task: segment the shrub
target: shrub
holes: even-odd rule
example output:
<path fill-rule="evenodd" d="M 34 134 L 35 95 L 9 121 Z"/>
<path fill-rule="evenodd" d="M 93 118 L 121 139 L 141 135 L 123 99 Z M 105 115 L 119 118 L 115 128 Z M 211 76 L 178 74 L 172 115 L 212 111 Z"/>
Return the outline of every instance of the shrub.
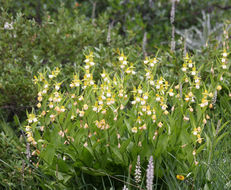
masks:
<path fill-rule="evenodd" d="M 80 60 L 83 60 L 83 53 L 91 49 L 96 51 L 99 57 L 103 54 L 104 56 L 99 67 L 111 68 L 111 54 L 116 51 L 111 47 L 125 47 L 125 53 L 128 48 L 132 54 L 136 54 L 138 47 L 134 46 L 131 47 L 129 39 L 125 41 L 118 33 L 118 26 L 113 27 L 110 32 L 110 41 L 107 40 L 108 30 L 108 18 L 105 14 L 96 20 L 94 26 L 85 16 L 80 16 L 78 12 L 74 11 L 72 15 L 62 6 L 58 11 L 57 18 L 50 17 L 47 13 L 44 17 L 42 25 L 40 25 L 33 20 L 29 20 L 22 14 L 17 14 L 16 18 L 10 18 L 6 12 L 2 12 L 2 18 L 0 22 L 1 27 L 0 34 L 0 51 L 1 55 L 0 62 L 0 107 L 5 116 L 11 120 L 14 114 L 18 114 L 23 115 L 26 109 L 34 106 L 37 92 L 30 78 L 46 67 L 53 68 L 57 66 L 64 67 L 63 72 L 63 79 L 68 78 L 67 76 L 74 71 L 80 70 L 81 66 Z"/>

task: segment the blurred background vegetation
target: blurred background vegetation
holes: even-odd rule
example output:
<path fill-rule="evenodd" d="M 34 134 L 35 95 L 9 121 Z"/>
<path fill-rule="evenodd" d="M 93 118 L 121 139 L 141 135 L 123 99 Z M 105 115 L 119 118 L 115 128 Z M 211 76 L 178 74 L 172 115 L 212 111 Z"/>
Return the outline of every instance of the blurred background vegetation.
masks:
<path fill-rule="evenodd" d="M 176 50 L 174 54 L 170 49 L 172 26 L 170 20 L 172 5 L 171 0 L 78 0 L 22 0 L 18 1 L 12 0 L 0 0 L 1 7 L 0 14 L 0 120 L 2 120 L 0 128 L 0 150 L 4 150 L 0 155 L 0 187 L 11 189 L 33 189 L 32 184 L 39 188 L 39 180 L 43 180 L 44 188 L 48 188 L 49 183 L 44 182 L 52 179 L 48 179 L 35 168 L 31 171 L 25 169 L 25 174 L 22 170 L 23 165 L 34 165 L 27 161 L 25 154 L 27 148 L 22 145 L 24 141 L 19 125 L 25 120 L 26 112 L 36 105 L 36 98 L 37 92 L 31 80 L 36 73 L 45 69 L 52 69 L 57 66 L 61 67 L 63 80 L 67 80 L 74 72 L 80 72 L 85 53 L 86 54 L 93 49 L 97 65 L 96 69 L 111 68 L 119 49 L 123 49 L 124 53 L 129 56 L 130 61 L 138 64 L 137 68 L 139 69 L 139 64 L 145 55 L 152 55 L 159 51 L 163 61 L 162 69 L 169 69 L 169 76 L 165 76 L 173 81 L 176 74 L 174 68 L 179 68 L 182 62 L 183 49 L 185 45 L 188 52 L 194 54 L 196 60 L 202 64 L 206 63 L 212 65 L 215 57 L 220 53 L 216 48 L 222 45 L 223 28 L 230 29 L 231 5 L 230 0 L 175 0 L 175 16 L 174 25 L 176 29 Z M 215 172 L 227 168 L 221 160 L 226 159 L 225 155 L 230 154 L 231 149 L 225 149 L 220 145 L 216 150 L 216 155 L 221 155 L 221 159 L 212 161 L 215 166 L 211 167 L 212 175 L 216 180 L 220 174 Z M 220 114 L 227 121 L 231 111 L 226 107 L 231 105 L 228 97 L 221 97 L 218 102 Z M 13 23 L 13 29 L 9 30 L 4 27 L 5 23 Z M 228 146 L 230 140 L 222 142 Z M 226 183 L 221 180 L 218 186 Z M 203 57 L 197 53 L 203 51 Z M 54 188 L 57 184 L 53 180 Z M 230 163 L 227 157 L 226 163 Z M 82 184 L 84 184 L 84 178 L 82 178 Z M 230 179 L 230 175 L 225 176 Z"/>

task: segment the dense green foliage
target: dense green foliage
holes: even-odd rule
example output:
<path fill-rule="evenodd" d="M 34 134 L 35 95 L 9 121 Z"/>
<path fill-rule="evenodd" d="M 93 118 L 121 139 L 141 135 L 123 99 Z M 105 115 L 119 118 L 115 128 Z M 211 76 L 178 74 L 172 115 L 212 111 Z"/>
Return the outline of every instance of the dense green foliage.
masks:
<path fill-rule="evenodd" d="M 118 27 L 114 27 L 110 33 L 110 41 L 107 41 L 107 32 L 108 34 L 107 23 L 108 19 L 106 15 L 101 16 L 93 26 L 84 16 L 80 16 L 77 11 L 71 15 L 65 8 L 59 8 L 59 17 L 54 20 L 47 15 L 44 17 L 43 24 L 40 25 L 33 20 L 26 19 L 22 14 L 18 14 L 15 19 L 9 18 L 8 17 L 7 13 L 3 13 L 1 21 L 0 25 L 4 27 L 4 23 L 8 22 L 9 23 L 13 22 L 13 30 L 3 29 L 1 31 L 0 51 L 1 55 L 0 66 L 1 69 L 0 74 L 0 107 L 5 110 L 11 111 L 10 117 L 12 117 L 12 112 L 18 114 L 33 106 L 35 102 L 35 98 L 36 90 L 33 85 L 31 79 L 39 71 L 46 67 L 50 67 L 51 69 L 56 66 L 64 67 L 63 78 L 71 72 L 79 70 L 83 57 L 83 52 L 93 49 L 97 52 L 98 56 L 104 55 L 99 66 L 111 68 L 110 57 L 116 52 L 115 49 L 124 47 L 124 51 L 136 55 L 139 48 L 132 46 L 129 40 L 124 40 L 118 33 Z"/>
<path fill-rule="evenodd" d="M 231 85 L 230 64 L 230 15 L 230 5 L 228 0 L 201 0 L 195 1 L 185 0 L 175 1 L 175 11 L 172 11 L 172 3 L 168 0 L 104 0 L 48 0 L 26 0 L 20 1 L 0 0 L 1 5 L 0 16 L 0 175 L 0 189 L 122 189 L 125 184 L 130 189 L 146 189 L 146 169 L 152 155 L 154 164 L 154 180 L 153 189 L 231 189 L 230 142 Z M 136 183 L 135 171 L 139 154 L 142 175 L 140 183 Z M 133 103 L 136 98 L 144 99 L 145 92 L 149 95 L 143 106 L 140 102 Z M 173 24 L 175 28 L 175 51 L 171 45 Z M 164 81 L 163 91 L 159 91 L 157 86 L 159 81 Z M 58 72 L 57 68 L 61 70 L 56 78 L 48 77 Z M 94 66 L 87 62 L 87 58 L 94 59 Z M 53 101 L 56 96 L 62 98 L 61 102 Z M 128 62 L 123 66 L 122 56 Z M 101 100 L 108 92 L 113 97 L 106 97 Z M 158 64 L 152 66 L 155 57 Z M 152 116 L 146 111 L 151 108 Z M 101 109 L 99 104 L 100 101 L 104 102 Z M 109 130 L 101 128 L 109 126 Z M 196 77 L 191 73 L 195 71 Z M 140 88 L 141 94 L 137 93 Z M 106 81 L 104 75 L 108 77 Z"/>

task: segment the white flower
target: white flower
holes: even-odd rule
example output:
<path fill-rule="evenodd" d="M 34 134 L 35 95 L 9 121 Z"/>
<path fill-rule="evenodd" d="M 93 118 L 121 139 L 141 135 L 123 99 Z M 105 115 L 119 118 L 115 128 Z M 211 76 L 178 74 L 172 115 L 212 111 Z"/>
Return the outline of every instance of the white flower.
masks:
<path fill-rule="evenodd" d="M 138 97 L 136 97 L 136 101 L 139 102 L 140 102 L 140 98 Z"/>
<path fill-rule="evenodd" d="M 187 68 L 185 67 L 183 67 L 182 70 L 184 72 L 186 72 Z"/>
<path fill-rule="evenodd" d="M 223 77 L 221 75 L 220 80 L 221 81 L 223 81 Z"/>
<path fill-rule="evenodd" d="M 93 111 L 97 112 L 95 111 L 97 111 L 97 107 L 95 105 L 93 108 Z"/>
<path fill-rule="evenodd" d="M 79 111 L 79 116 L 82 117 L 84 116 L 84 111 Z"/>
<path fill-rule="evenodd" d="M 7 21 L 4 25 L 4 29 L 10 30 L 15 29 L 13 27 L 13 23 L 8 23 Z"/>
<path fill-rule="evenodd" d="M 222 68 L 225 69 L 228 67 L 226 65 L 222 65 Z"/>
<path fill-rule="evenodd" d="M 90 65 L 93 66 L 96 64 L 94 62 L 90 62 Z"/>
<path fill-rule="evenodd" d="M 55 115 L 50 115 L 50 118 L 53 119 L 55 118 Z"/>
<path fill-rule="evenodd" d="M 147 72 L 145 76 L 148 78 L 150 78 L 150 72 Z"/>
<path fill-rule="evenodd" d="M 133 133 L 137 133 L 137 127 L 133 127 L 132 130 Z"/>
<path fill-rule="evenodd" d="M 182 118 L 186 121 L 189 121 L 189 117 L 184 116 L 184 118 Z"/>
<path fill-rule="evenodd" d="M 84 144 L 84 147 L 87 147 L 88 145 L 88 143 L 86 141 Z"/>
<path fill-rule="evenodd" d="M 55 88 L 57 90 L 59 90 L 60 89 L 59 85 L 56 85 Z"/>
<path fill-rule="evenodd" d="M 86 65 L 85 68 L 86 70 L 89 69 L 89 65 Z"/>
<path fill-rule="evenodd" d="M 163 109 L 161 110 L 166 110 L 167 106 L 165 105 L 164 104 L 161 108 Z"/>
<path fill-rule="evenodd" d="M 150 83 L 150 85 L 154 86 L 152 85 L 154 85 L 154 81 L 151 80 Z"/>
<path fill-rule="evenodd" d="M 195 156 L 196 155 L 196 151 L 194 150 L 192 154 Z"/>
<path fill-rule="evenodd" d="M 31 126 L 30 128 L 30 126 L 26 126 L 26 130 L 27 132 L 30 131 Z"/>
<path fill-rule="evenodd" d="M 146 111 L 146 107 L 143 107 L 142 110 L 144 113 Z"/>
<path fill-rule="evenodd" d="M 54 78 L 54 75 L 49 75 L 50 80 L 51 79 Z"/>
<path fill-rule="evenodd" d="M 79 82 L 75 82 L 74 84 L 77 88 L 78 86 L 79 88 L 80 84 Z"/>
<path fill-rule="evenodd" d="M 147 111 L 147 115 L 151 115 L 153 113 L 150 111 L 151 110 Z"/>
<path fill-rule="evenodd" d="M 189 101 L 190 99 L 191 98 L 187 97 L 186 96 L 185 101 Z"/>
<path fill-rule="evenodd" d="M 139 94 L 142 94 L 143 91 L 140 89 L 138 91 Z"/>
<path fill-rule="evenodd" d="M 123 65 L 127 65 L 127 61 L 123 61 Z"/>
<path fill-rule="evenodd" d="M 159 126 L 161 128 L 163 125 L 162 121 L 161 123 L 160 121 L 158 124 L 158 128 Z"/>
<path fill-rule="evenodd" d="M 225 51 L 223 54 L 223 57 L 227 57 L 227 53 Z"/>
<path fill-rule="evenodd" d="M 127 70 L 126 73 L 129 74 L 131 73 L 131 70 Z"/>
<path fill-rule="evenodd" d="M 124 58 L 121 56 L 120 58 L 119 56 L 119 61 L 123 61 Z"/>
<path fill-rule="evenodd" d="M 141 105 L 144 105 L 146 103 L 145 100 L 142 100 L 141 103 Z"/>
<path fill-rule="evenodd" d="M 200 106 L 201 107 L 205 107 L 205 104 L 201 103 Z"/>
<path fill-rule="evenodd" d="M 146 101 L 148 98 L 148 96 L 146 95 L 143 97 Z"/>
<path fill-rule="evenodd" d="M 88 109 L 88 105 L 86 104 L 84 104 L 83 107 L 84 110 L 87 110 Z"/>
<path fill-rule="evenodd" d="M 193 131 L 193 135 L 197 135 L 197 131 Z"/>
<path fill-rule="evenodd" d="M 156 89 L 160 89 L 160 85 L 156 85 Z"/>
<path fill-rule="evenodd" d="M 83 100 L 83 96 L 80 96 L 79 99 L 79 101 L 82 101 Z"/>
<path fill-rule="evenodd" d="M 171 92 L 170 91 L 169 96 L 173 96 L 174 94 L 175 93 Z"/>

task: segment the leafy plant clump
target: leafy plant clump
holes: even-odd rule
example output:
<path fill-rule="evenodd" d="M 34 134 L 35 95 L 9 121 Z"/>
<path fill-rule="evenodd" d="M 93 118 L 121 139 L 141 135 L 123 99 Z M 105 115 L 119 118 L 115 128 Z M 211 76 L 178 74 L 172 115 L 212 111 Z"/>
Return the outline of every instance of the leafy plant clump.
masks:
<path fill-rule="evenodd" d="M 228 52 L 224 49 L 214 68 L 213 73 L 202 79 L 203 66 L 199 67 L 188 54 L 184 57 L 179 76 L 175 82 L 170 82 L 165 79 L 163 73 L 159 72 L 161 60 L 158 56 L 152 58 L 148 57 L 143 61 L 143 79 L 138 83 L 133 83 L 135 75 L 142 75 L 141 68 L 136 72 L 136 65 L 130 63 L 128 57 L 122 52 L 118 52 L 118 57 L 114 64 L 115 72 L 108 72 L 102 69 L 99 81 L 95 80 L 95 68 L 97 64 L 94 59 L 94 54 L 91 52 L 85 56 L 83 68 L 83 76 L 78 73 L 74 73 L 68 88 L 61 88 L 66 81 L 60 81 L 59 75 L 63 71 L 57 68 L 51 72 L 43 72 L 34 78 L 34 83 L 38 86 L 37 109 L 27 114 L 28 118 L 24 129 L 27 136 L 27 140 L 34 148 L 33 155 L 38 158 L 38 165 L 50 175 L 55 176 L 65 184 L 71 181 L 73 177 L 80 174 L 80 170 L 91 175 L 123 174 L 129 166 L 134 172 L 138 154 L 142 166 L 147 163 L 148 157 L 153 156 L 155 168 L 155 176 L 161 177 L 169 172 L 168 168 L 172 168 L 178 178 L 183 180 L 186 176 L 190 181 L 194 181 L 199 161 L 199 156 L 205 145 L 205 133 L 208 121 L 212 118 L 208 115 L 213 113 L 215 100 L 225 84 L 222 82 L 227 75 L 230 64 L 228 57 Z M 212 76 L 216 73 L 216 77 Z"/>

